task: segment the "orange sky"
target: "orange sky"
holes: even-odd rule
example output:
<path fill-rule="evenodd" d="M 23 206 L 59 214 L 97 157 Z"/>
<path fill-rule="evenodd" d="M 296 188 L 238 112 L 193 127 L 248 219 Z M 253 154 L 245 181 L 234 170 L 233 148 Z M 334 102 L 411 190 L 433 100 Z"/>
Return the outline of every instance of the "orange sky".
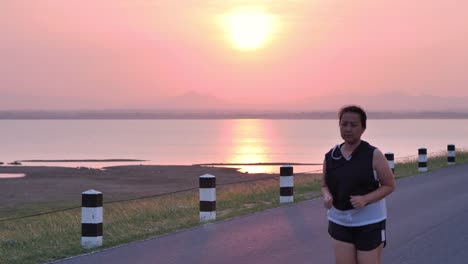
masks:
<path fill-rule="evenodd" d="M 102 0 L 98 1 L 56 0 L 2 0 L 0 4 L 0 91 L 4 95 L 0 102 L 0 109 L 109 108 L 156 108 L 167 97 L 179 96 L 192 91 L 205 96 L 214 96 L 220 101 L 237 105 L 247 104 L 255 106 L 278 104 L 286 107 L 287 103 L 314 97 L 356 94 L 368 96 L 391 93 L 402 93 L 419 96 L 468 97 L 468 75 L 465 70 L 468 59 L 468 24 L 464 18 L 468 9 L 468 1 L 442 0 L 406 1 L 400 0 L 325 1 L 307 0 L 220 1 L 216 0 Z M 267 41 L 254 50 L 241 50 L 231 41 L 232 33 L 220 20 L 224 15 L 237 10 L 259 10 L 275 20 L 268 32 Z"/>

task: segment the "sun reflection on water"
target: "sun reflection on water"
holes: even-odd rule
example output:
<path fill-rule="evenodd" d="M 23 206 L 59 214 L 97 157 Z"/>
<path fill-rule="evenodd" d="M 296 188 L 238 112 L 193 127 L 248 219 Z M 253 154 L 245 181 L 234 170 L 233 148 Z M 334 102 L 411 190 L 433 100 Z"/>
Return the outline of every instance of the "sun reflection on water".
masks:
<path fill-rule="evenodd" d="M 227 163 L 242 163 L 244 164 L 272 162 L 271 155 L 272 150 L 269 144 L 269 138 L 271 131 L 266 128 L 268 127 L 265 120 L 237 120 L 232 123 L 232 145 L 229 151 L 229 155 L 227 159 Z M 231 166 L 239 168 L 241 172 L 256 173 L 274 173 L 277 169 L 271 166 L 247 165 L 240 165 L 238 166 Z"/>

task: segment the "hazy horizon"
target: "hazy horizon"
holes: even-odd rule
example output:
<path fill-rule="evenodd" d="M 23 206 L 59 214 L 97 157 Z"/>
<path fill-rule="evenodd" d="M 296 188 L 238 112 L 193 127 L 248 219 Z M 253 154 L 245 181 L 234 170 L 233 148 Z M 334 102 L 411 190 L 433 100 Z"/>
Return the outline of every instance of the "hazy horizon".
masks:
<path fill-rule="evenodd" d="M 402 93 L 392 93 L 376 95 L 354 95 L 326 96 L 303 98 L 275 104 L 250 104 L 242 103 L 238 104 L 209 95 L 197 93 L 192 91 L 183 95 L 163 98 L 153 104 L 147 105 L 125 105 L 110 107 L 105 104 L 81 104 L 85 100 L 79 101 L 64 97 L 58 99 L 56 104 L 48 104 L 44 106 L 44 102 L 48 102 L 47 98 L 31 96 L 27 97 L 10 96 L 4 94 L 0 99 L 5 101 L 0 107 L 0 111 L 53 111 L 57 112 L 70 111 L 150 111 L 201 112 L 206 111 L 237 112 L 280 112 L 284 113 L 291 112 L 335 112 L 343 106 L 352 104 L 362 106 L 365 110 L 375 112 L 468 112 L 468 97 L 439 97 L 427 95 L 417 96 L 412 96 Z"/>
<path fill-rule="evenodd" d="M 345 104 L 358 104 L 369 110 L 434 111 L 468 111 L 468 76 L 465 71 L 468 54 L 468 24 L 465 19 L 468 2 L 448 0 L 405 1 L 401 0 L 325 1 L 294 0 L 286 1 L 259 0 L 255 1 L 236 0 L 232 1 L 198 0 L 181 1 L 103 0 L 94 2 L 47 0 L 26 1 L 7 0 L 0 2 L 0 57 L 0 110 L 28 110 L 153 109 L 172 108 L 190 111 L 204 108 L 297 111 L 335 110 Z"/>

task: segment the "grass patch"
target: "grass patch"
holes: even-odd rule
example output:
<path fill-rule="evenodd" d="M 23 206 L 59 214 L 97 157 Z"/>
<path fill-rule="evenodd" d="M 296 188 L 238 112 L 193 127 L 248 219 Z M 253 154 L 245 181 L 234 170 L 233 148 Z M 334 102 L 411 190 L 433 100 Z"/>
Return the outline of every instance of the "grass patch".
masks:
<path fill-rule="evenodd" d="M 43 212 L 57 211 L 69 208 L 79 208 L 81 205 L 81 200 L 73 203 L 67 202 L 37 202 L 33 204 L 29 204 L 23 205 L 19 207 L 6 207 L 0 208 L 0 219 L 18 218 L 22 216 L 30 215 L 39 214 Z"/>
<path fill-rule="evenodd" d="M 104 248 L 110 247 L 155 236 L 171 233 L 176 231 L 201 225 L 199 221 L 199 195 L 197 190 L 188 192 L 130 201 L 104 204 Z M 0 222 L 0 263 L 40 263 L 92 251 L 81 249 L 80 245 L 81 231 L 81 208 L 66 211 L 11 221 Z M 279 182 L 278 177 L 252 182 L 218 186 L 217 191 L 217 221 L 228 219 L 279 206 Z M 320 174 L 300 174 L 295 177 L 294 202 L 307 200 L 320 196 Z M 396 177 L 400 178 L 418 174 L 416 160 L 405 160 L 396 162 L 395 171 Z M 428 159 L 429 171 L 448 166 L 446 156 L 433 156 Z M 457 152 L 457 164 L 468 163 L 468 152 Z M 5 218 L 15 216 L 13 214 Z"/>
<path fill-rule="evenodd" d="M 394 172 L 397 179 L 400 178 L 411 176 L 419 174 L 418 170 L 418 166 L 417 157 L 416 158 L 397 160 L 395 166 L 395 170 Z M 434 155 L 429 155 L 428 160 L 428 171 L 431 171 L 449 166 L 447 163 L 447 157 L 445 153 Z M 457 164 L 464 164 L 468 163 L 468 151 L 462 151 L 464 152 L 457 151 L 456 158 Z"/>

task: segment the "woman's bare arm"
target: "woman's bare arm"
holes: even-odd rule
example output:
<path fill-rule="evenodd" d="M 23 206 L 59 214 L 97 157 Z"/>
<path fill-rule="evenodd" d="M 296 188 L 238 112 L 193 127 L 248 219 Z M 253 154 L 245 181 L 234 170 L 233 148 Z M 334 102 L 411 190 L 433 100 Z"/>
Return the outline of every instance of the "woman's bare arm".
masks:
<path fill-rule="evenodd" d="M 379 149 L 375 149 L 373 157 L 373 167 L 376 172 L 381 185 L 378 189 L 372 192 L 365 195 L 359 196 L 352 196 L 351 201 L 352 205 L 356 208 L 361 208 L 367 204 L 376 202 L 382 199 L 394 191 L 395 187 L 395 181 L 393 173 L 390 168 L 386 159 L 382 152 Z"/>
<path fill-rule="evenodd" d="M 324 206 L 325 208 L 330 209 L 332 206 L 333 202 L 333 198 L 329 190 L 325 180 L 326 170 L 326 160 L 324 160 L 323 163 L 322 183 L 322 189 L 321 187 L 323 198 Z"/>

